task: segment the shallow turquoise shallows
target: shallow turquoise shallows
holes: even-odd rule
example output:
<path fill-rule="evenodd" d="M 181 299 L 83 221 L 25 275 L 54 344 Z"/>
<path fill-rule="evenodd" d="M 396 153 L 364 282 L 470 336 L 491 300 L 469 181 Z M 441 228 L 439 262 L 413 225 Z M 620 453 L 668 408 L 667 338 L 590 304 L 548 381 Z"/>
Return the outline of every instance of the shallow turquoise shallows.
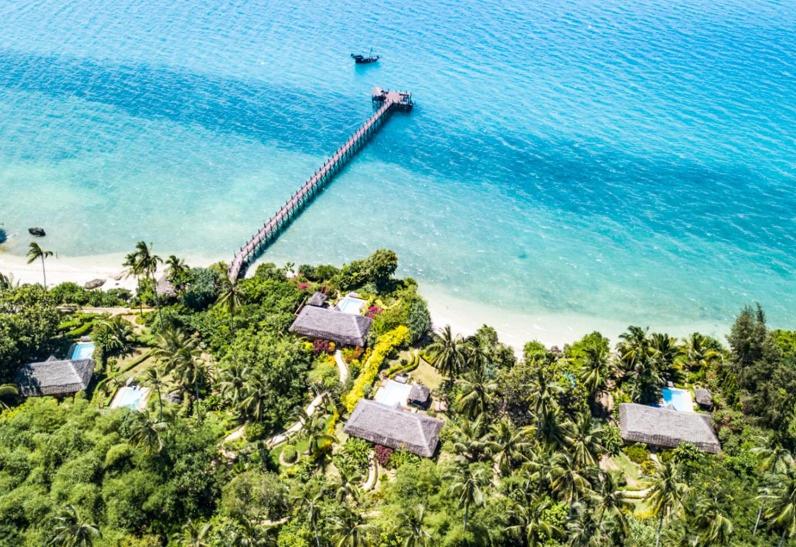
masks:
<path fill-rule="evenodd" d="M 225 259 L 298 187 L 371 111 L 369 92 L 373 85 L 412 90 L 417 106 L 412 115 L 397 115 L 267 253 L 274 261 L 341 262 L 386 246 L 399 252 L 403 272 L 464 299 L 537 314 L 575 314 L 640 323 L 676 324 L 729 321 L 741 305 L 759 300 L 774 324 L 791 324 L 796 308 L 796 8 L 792 0 L 502 2 L 498 1 L 354 2 L 135 1 L 81 0 L 59 3 L 19 0 L 0 4 L 0 224 L 11 236 L 3 248 L 24 255 L 29 225 L 46 227 L 48 247 L 65 256 L 128 252 L 139 239 L 152 242 L 159 253 Z M 348 54 L 372 49 L 383 56 L 379 64 L 355 67 Z"/>

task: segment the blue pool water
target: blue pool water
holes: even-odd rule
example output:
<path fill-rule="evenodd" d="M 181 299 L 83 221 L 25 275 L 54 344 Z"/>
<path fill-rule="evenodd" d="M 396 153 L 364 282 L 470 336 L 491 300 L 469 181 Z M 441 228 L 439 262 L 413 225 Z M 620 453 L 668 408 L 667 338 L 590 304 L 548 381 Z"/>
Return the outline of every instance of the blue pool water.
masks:
<path fill-rule="evenodd" d="M 667 388 L 662 388 L 662 406 L 673 406 L 675 410 L 686 412 L 693 412 L 693 402 L 689 391 L 676 388 Z"/>
<path fill-rule="evenodd" d="M 92 358 L 95 348 L 95 343 L 91 342 L 79 342 L 73 345 L 71 353 L 68 359 L 75 360 L 80 360 Z"/>
<path fill-rule="evenodd" d="M 125 386 L 119 389 L 110 406 L 112 408 L 128 408 L 132 410 L 142 410 L 145 406 L 149 393 L 149 389 L 136 386 Z"/>
<path fill-rule="evenodd" d="M 531 313 L 574 314 L 640 323 L 728 322 L 742 304 L 760 300 L 773 324 L 785 324 L 796 312 L 796 28 L 794 1 L 758 0 L 599 2 L 592 0 L 522 2 L 433 0 L 411 4 L 375 0 L 347 2 L 259 2 L 78 0 L 59 3 L 19 0 L 0 4 L 0 215 L 11 237 L 3 247 L 20 256 L 27 250 L 26 227 L 44 225 L 49 248 L 64 256 L 128 252 L 137 240 L 152 242 L 159 253 L 226 259 L 370 112 L 369 90 L 375 85 L 413 90 L 418 107 L 410 116 L 395 116 L 371 143 L 267 253 L 271 261 L 340 262 L 386 246 L 399 252 L 402 272 L 463 299 Z M 372 48 L 383 57 L 377 66 L 354 67 L 348 53 Z"/>

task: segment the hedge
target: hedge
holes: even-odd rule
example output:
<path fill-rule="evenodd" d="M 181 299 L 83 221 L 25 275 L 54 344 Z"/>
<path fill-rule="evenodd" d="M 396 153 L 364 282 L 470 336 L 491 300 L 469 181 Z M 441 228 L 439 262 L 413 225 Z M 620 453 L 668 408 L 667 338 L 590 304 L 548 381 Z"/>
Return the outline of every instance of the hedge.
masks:
<path fill-rule="evenodd" d="M 358 402 L 364 395 L 367 388 L 372 384 L 376 377 L 380 368 L 390 353 L 396 348 L 408 342 L 410 338 L 410 333 L 409 328 L 403 325 L 399 326 L 379 337 L 370 356 L 363 366 L 359 375 L 356 379 L 351 390 L 346 395 L 344 399 L 344 403 L 348 412 L 352 411 Z"/>

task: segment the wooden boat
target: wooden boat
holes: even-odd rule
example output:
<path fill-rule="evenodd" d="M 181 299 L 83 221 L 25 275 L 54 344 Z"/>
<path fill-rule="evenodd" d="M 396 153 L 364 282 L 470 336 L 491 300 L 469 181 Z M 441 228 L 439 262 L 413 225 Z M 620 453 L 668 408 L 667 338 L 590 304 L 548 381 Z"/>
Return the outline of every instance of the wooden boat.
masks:
<path fill-rule="evenodd" d="M 32 227 L 28 229 L 29 234 L 36 237 L 42 237 L 46 236 L 46 233 L 44 229 L 40 227 Z"/>
<path fill-rule="evenodd" d="M 356 54 L 352 53 L 351 57 L 355 62 L 357 64 L 369 64 L 377 62 L 381 57 L 378 55 L 374 55 L 370 54 L 366 56 L 360 54 Z"/>

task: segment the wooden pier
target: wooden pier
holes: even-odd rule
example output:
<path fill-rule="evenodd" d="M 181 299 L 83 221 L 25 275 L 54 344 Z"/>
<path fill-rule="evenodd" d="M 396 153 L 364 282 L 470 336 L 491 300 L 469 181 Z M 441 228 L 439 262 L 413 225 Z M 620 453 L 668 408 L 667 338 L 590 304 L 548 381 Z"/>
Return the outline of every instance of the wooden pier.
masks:
<path fill-rule="evenodd" d="M 366 144 L 368 140 L 381 126 L 393 111 L 411 111 L 413 105 L 411 93 L 385 90 L 377 87 L 372 90 L 371 98 L 377 109 L 349 138 L 307 181 L 288 199 L 236 253 L 229 267 L 228 276 L 233 281 L 244 275 L 247 268 L 259 255 L 263 250 L 277 238 L 279 234 L 333 178 L 338 171 Z"/>

